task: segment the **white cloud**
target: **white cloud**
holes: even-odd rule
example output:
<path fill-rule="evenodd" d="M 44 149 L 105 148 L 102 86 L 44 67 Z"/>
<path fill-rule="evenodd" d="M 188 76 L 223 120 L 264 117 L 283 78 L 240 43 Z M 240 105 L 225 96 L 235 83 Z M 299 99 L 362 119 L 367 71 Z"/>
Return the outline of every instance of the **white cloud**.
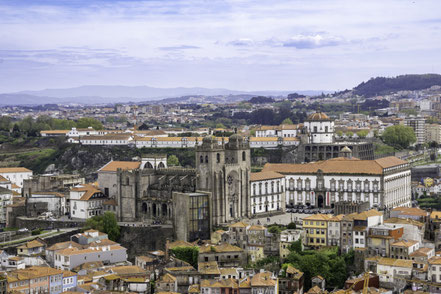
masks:
<path fill-rule="evenodd" d="M 136 1 L 52 1 L 45 0 L 28 5 L 0 1 L 0 48 L 7 51 L 0 52 L 3 62 L 0 66 L 0 92 L 29 87 L 53 88 L 55 74 L 69 72 L 67 83 L 74 85 L 113 82 L 120 80 L 160 86 L 207 86 L 250 89 L 334 89 L 350 87 L 364 79 L 381 74 L 407 73 L 403 71 L 441 71 L 441 62 L 438 57 L 441 50 L 440 20 L 438 14 L 441 3 L 437 1 L 378 0 L 366 1 L 287 0 L 259 1 L 244 0 Z M 40 77 L 38 85 L 25 73 L 34 71 L 35 67 L 51 68 Z M 274 78 L 255 72 L 260 70 L 271 72 Z M 142 73 L 148 73 L 149 78 L 142 80 Z M 320 75 L 325 71 L 332 74 Z M 125 70 L 115 71 L 123 66 Z M 249 77 L 242 81 L 241 76 Z"/>

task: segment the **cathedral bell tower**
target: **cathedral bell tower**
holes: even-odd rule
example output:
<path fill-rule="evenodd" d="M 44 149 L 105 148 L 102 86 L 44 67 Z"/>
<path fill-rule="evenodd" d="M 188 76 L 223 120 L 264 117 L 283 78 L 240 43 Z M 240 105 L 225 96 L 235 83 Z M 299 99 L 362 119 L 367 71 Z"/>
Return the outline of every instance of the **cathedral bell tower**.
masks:
<path fill-rule="evenodd" d="M 203 138 L 203 142 L 201 146 L 197 146 L 196 151 L 197 190 L 212 192 L 211 212 L 212 211 L 213 224 L 217 225 L 250 216 L 250 174 L 251 168 L 249 143 L 240 135 L 234 134 L 229 138 L 227 144 L 223 137 L 221 141 L 217 138 L 212 136 L 207 136 Z"/>

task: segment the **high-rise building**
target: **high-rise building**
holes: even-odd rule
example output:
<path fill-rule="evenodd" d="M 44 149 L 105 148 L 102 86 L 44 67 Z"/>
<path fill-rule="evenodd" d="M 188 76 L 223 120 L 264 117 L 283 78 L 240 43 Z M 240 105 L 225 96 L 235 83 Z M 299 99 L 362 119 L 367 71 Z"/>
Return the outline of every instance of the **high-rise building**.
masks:
<path fill-rule="evenodd" d="M 416 117 L 412 117 L 406 118 L 404 122 L 406 126 L 409 126 L 413 128 L 416 138 L 416 144 L 419 145 L 424 144 L 426 141 L 426 133 L 425 118 L 418 116 Z"/>

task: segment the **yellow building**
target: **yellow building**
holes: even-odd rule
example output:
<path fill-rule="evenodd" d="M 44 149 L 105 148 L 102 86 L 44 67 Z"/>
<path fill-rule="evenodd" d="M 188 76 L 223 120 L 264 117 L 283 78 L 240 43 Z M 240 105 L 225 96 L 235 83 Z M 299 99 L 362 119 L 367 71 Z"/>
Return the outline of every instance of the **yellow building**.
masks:
<path fill-rule="evenodd" d="M 328 242 L 327 237 L 328 239 L 328 222 L 332 217 L 324 214 L 315 214 L 317 215 L 312 215 L 303 219 L 303 224 L 304 238 L 303 242 L 305 246 L 317 248 L 327 246 Z"/>

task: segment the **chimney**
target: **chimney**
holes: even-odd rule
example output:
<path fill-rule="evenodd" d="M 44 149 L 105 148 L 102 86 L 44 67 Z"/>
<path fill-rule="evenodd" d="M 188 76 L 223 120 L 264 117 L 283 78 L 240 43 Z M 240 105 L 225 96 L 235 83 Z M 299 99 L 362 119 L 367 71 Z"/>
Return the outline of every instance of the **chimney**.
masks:
<path fill-rule="evenodd" d="M 165 250 L 165 261 L 168 261 L 169 257 L 169 240 L 167 237 L 166 241 Z"/>

